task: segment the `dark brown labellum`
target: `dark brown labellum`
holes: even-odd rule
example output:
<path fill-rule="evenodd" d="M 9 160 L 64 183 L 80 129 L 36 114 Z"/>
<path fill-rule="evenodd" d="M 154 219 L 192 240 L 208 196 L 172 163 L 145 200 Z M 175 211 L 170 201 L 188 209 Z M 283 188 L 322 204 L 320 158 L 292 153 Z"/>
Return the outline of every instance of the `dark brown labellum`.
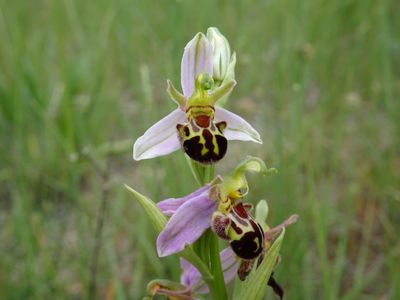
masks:
<path fill-rule="evenodd" d="M 209 116 L 200 115 L 193 119 L 186 125 L 179 124 L 177 125 L 178 135 L 183 149 L 190 158 L 203 164 L 209 164 L 214 163 L 220 160 L 225 156 L 227 149 L 227 140 L 223 134 L 223 131 L 226 126 L 226 122 L 214 123 Z"/>
<path fill-rule="evenodd" d="M 226 214 L 219 212 L 214 213 L 212 220 L 212 229 L 219 237 L 230 241 L 231 248 L 237 256 L 245 260 L 252 260 L 258 257 L 262 254 L 264 247 L 264 233 L 261 227 L 246 210 L 245 206 L 242 202 L 238 203 Z"/>
<path fill-rule="evenodd" d="M 241 239 L 231 241 L 230 244 L 234 252 L 241 258 L 248 260 L 255 259 L 260 255 L 263 250 L 263 242 L 264 244 L 263 232 L 261 228 L 257 223 L 252 220 L 248 220 L 250 224 L 253 229 L 252 231 L 248 231 L 242 235 Z"/>

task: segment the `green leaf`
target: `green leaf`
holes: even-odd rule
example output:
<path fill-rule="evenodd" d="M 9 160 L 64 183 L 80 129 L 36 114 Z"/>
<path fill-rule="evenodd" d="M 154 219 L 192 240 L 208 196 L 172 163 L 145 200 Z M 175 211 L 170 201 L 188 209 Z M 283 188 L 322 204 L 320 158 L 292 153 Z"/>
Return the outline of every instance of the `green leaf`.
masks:
<path fill-rule="evenodd" d="M 125 184 L 125 188 L 132 193 L 135 198 L 145 211 L 158 234 L 161 232 L 165 226 L 167 222 L 167 218 L 156 205 L 154 202 L 147 197 L 141 194 Z M 179 255 L 187 260 L 198 269 L 201 274 L 203 278 L 206 282 L 212 280 L 212 275 L 207 267 L 200 258 L 195 252 L 191 246 L 189 246 L 179 253 Z"/>
<path fill-rule="evenodd" d="M 234 289 L 233 300 L 239 300 L 246 299 L 259 300 L 263 299 L 267 285 L 268 281 L 275 266 L 279 253 L 282 241 L 285 233 L 285 229 L 283 229 L 266 254 L 266 255 L 260 266 L 256 269 L 252 271 L 244 282 L 237 281 Z"/>
<path fill-rule="evenodd" d="M 130 192 L 131 192 L 137 201 L 142 207 L 144 209 L 150 220 L 150 221 L 158 233 L 162 231 L 165 226 L 167 222 L 167 218 L 166 217 L 156 205 L 154 202 L 145 196 L 136 191 L 127 185 L 125 183 L 125 188 Z"/>

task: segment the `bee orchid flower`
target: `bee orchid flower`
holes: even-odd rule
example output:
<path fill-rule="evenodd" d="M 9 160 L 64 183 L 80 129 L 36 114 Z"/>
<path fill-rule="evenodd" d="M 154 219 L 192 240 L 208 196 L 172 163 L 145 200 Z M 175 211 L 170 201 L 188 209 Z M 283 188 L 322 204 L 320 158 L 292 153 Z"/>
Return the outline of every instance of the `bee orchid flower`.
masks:
<path fill-rule="evenodd" d="M 157 239 L 157 252 L 160 257 L 167 256 L 181 251 L 188 245 L 192 244 L 214 223 L 213 216 L 218 213 L 222 213 L 222 216 L 228 215 L 232 210 L 232 204 L 237 200 L 241 200 L 243 195 L 240 191 L 248 190 L 248 186 L 245 174 L 247 172 L 252 172 L 266 174 L 275 170 L 267 168 L 262 160 L 258 158 L 249 156 L 239 164 L 233 171 L 231 175 L 224 178 L 218 176 L 208 184 L 188 195 L 180 198 L 171 198 L 161 201 L 157 204 L 158 208 L 166 215 L 171 217 L 161 232 Z"/>
<path fill-rule="evenodd" d="M 188 156 L 194 160 L 204 164 L 208 164 L 216 162 L 223 158 L 227 150 L 227 140 L 253 141 L 251 142 L 262 143 L 259 133 L 246 121 L 241 117 L 221 107 L 216 105 L 217 101 L 225 98 L 232 90 L 236 84 L 235 80 L 231 79 L 233 71 L 229 72 L 225 80 L 220 84 L 214 84 L 213 73 L 215 69 L 213 65 L 215 55 L 219 55 L 215 48 L 221 43 L 211 43 L 203 33 L 198 33 L 185 47 L 182 59 L 181 70 L 181 82 L 183 94 L 178 91 L 169 80 L 167 91 L 172 99 L 178 106 L 175 110 L 149 128 L 134 144 L 132 157 L 136 160 L 148 159 L 169 154 L 182 148 Z"/>

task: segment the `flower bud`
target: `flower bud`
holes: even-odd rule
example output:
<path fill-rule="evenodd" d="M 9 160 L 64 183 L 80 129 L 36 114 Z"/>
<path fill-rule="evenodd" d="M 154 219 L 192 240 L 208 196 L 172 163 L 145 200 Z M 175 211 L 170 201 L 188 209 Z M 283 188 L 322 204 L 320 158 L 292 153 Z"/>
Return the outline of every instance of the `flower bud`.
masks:
<path fill-rule="evenodd" d="M 211 44 L 213 49 L 213 76 L 215 80 L 222 82 L 226 76 L 227 71 L 229 65 L 231 61 L 231 52 L 229 44 L 226 38 L 222 35 L 218 29 L 214 27 L 210 27 L 207 31 L 207 37 Z"/>
<path fill-rule="evenodd" d="M 262 227 L 264 231 L 268 230 L 270 229 L 267 224 L 266 221 L 268 216 L 269 208 L 267 203 L 266 200 L 260 200 L 257 205 L 255 211 L 255 216 L 256 220 Z"/>

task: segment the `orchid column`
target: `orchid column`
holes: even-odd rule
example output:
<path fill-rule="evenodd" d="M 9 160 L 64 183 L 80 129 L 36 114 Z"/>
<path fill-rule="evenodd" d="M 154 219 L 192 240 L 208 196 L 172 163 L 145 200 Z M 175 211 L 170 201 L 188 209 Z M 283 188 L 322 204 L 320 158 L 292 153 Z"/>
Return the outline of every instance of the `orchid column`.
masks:
<path fill-rule="evenodd" d="M 182 149 L 200 189 L 185 197 L 167 199 L 155 205 L 150 199 L 127 187 L 146 211 L 159 234 L 156 245 L 159 257 L 175 254 L 181 255 L 182 278 L 180 283 L 164 280 L 154 280 L 148 286 L 149 297 L 158 294 L 166 295 L 171 299 L 194 299 L 200 295 L 209 293 L 213 299 L 228 299 L 226 285 L 238 275 L 239 279 L 245 282 L 236 284 L 235 292 L 231 295 L 235 299 L 241 299 L 244 290 L 250 288 L 250 299 L 259 299 L 263 296 L 266 284 L 270 285 L 278 295 L 283 296 L 283 291 L 271 275 L 276 263 L 285 226 L 294 222 L 297 218 L 295 215 L 271 230 L 265 223 L 267 207 L 266 203 L 258 207 L 255 213 L 262 217 L 254 218 L 251 213 L 251 205 L 243 201 L 249 188 L 245 176 L 247 171 L 265 174 L 273 173 L 276 169 L 268 169 L 260 159 L 252 157 L 245 158 L 228 176 L 214 176 L 214 164 L 222 160 L 228 151 L 228 140 L 251 141 L 261 144 L 260 135 L 249 123 L 239 116 L 221 107 L 227 100 L 229 95 L 236 84 L 234 72 L 237 55 L 231 53 L 228 41 L 216 28 L 209 28 L 206 35 L 199 33 L 187 44 L 184 50 L 181 67 L 181 93 L 169 80 L 167 91 L 170 97 L 177 105 L 176 109 L 152 126 L 133 144 L 133 156 L 135 160 L 147 159 L 168 154 L 177 150 Z M 217 237 L 229 242 L 229 247 L 220 252 Z M 259 268 L 254 270 L 253 266 L 256 261 Z M 246 280 L 247 276 L 253 280 Z"/>

